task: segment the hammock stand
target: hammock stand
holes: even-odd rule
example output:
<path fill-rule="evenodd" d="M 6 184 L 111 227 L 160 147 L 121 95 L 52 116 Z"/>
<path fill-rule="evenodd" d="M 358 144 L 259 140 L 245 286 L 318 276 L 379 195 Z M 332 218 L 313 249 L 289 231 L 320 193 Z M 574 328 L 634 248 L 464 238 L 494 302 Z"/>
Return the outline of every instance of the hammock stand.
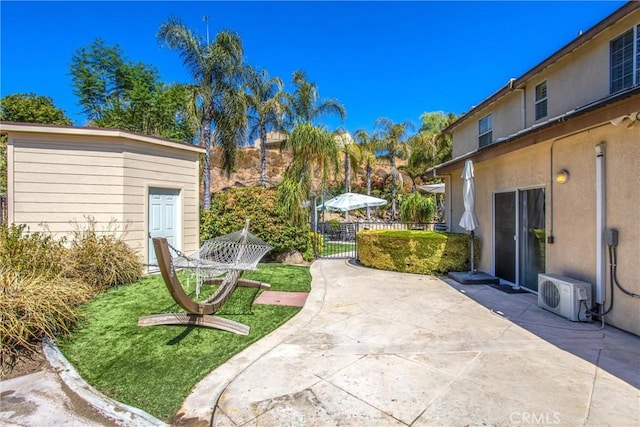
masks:
<path fill-rule="evenodd" d="M 199 326 L 217 329 L 248 336 L 250 329 L 247 325 L 214 315 L 228 300 L 237 286 L 250 288 L 269 289 L 270 284 L 239 278 L 243 270 L 255 270 L 258 262 L 272 248 L 248 232 L 250 220 L 246 220 L 245 226 L 241 231 L 206 241 L 196 254 L 184 258 L 191 263 L 195 263 L 199 284 L 219 284 L 218 288 L 211 297 L 202 302 L 196 302 L 186 293 L 175 271 L 176 265 L 180 267 L 181 263 L 174 263 L 170 253 L 170 247 L 166 238 L 160 237 L 152 239 L 162 278 L 169 292 L 177 304 L 184 309 L 187 313 L 164 313 L 139 317 L 138 326 L 175 325 Z M 233 259 L 231 263 L 224 262 L 230 253 Z M 207 248 L 224 249 L 206 253 Z M 225 272 L 225 277 L 215 277 Z M 220 254 L 225 254 L 220 260 Z"/>

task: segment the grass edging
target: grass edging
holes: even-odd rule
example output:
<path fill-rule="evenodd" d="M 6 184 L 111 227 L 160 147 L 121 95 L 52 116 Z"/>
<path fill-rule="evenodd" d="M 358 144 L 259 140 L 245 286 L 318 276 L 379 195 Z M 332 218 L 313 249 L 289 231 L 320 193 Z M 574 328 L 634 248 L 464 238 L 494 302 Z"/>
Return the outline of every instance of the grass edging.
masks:
<path fill-rule="evenodd" d="M 98 391 L 89 384 L 81 377 L 73 366 L 64 356 L 53 340 L 46 338 L 42 342 L 42 346 L 43 352 L 48 362 L 54 369 L 63 382 L 80 397 L 107 418 L 129 426 L 166 426 L 167 424 L 142 410 L 122 403 L 112 399 Z"/>

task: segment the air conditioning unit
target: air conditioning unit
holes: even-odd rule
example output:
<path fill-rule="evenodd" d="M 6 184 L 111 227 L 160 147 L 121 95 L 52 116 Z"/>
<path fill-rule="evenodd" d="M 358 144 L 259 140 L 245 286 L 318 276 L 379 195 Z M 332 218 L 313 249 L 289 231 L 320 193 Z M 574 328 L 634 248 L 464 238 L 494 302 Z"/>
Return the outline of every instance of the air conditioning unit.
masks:
<path fill-rule="evenodd" d="M 589 316 L 587 311 L 591 309 L 592 302 L 591 295 L 591 284 L 562 276 L 551 274 L 538 274 L 538 306 L 544 309 L 564 317 L 572 321 L 589 321 Z"/>

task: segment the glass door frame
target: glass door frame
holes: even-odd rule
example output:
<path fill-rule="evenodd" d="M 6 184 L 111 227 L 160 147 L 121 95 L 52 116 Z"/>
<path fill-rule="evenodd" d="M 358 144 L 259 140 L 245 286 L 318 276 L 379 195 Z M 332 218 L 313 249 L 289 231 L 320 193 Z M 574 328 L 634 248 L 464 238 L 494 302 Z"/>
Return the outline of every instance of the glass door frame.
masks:
<path fill-rule="evenodd" d="M 546 202 L 547 190 L 545 185 L 532 185 L 527 186 L 504 189 L 492 192 L 492 217 L 491 221 L 492 233 L 491 256 L 491 274 L 495 276 L 496 272 L 496 222 L 495 199 L 495 194 L 511 193 L 515 193 L 515 263 L 514 267 L 515 273 L 515 283 L 510 282 L 502 278 L 500 280 L 508 283 L 519 289 L 521 285 L 521 269 L 520 254 L 521 250 L 520 245 L 522 240 L 521 231 L 521 216 L 520 209 L 521 193 L 528 190 L 542 189 L 544 192 L 545 202 Z M 534 290 L 524 287 L 521 288 L 537 294 Z M 545 229 L 546 227 L 546 203 L 545 204 Z M 546 256 L 544 262 L 546 268 Z"/>

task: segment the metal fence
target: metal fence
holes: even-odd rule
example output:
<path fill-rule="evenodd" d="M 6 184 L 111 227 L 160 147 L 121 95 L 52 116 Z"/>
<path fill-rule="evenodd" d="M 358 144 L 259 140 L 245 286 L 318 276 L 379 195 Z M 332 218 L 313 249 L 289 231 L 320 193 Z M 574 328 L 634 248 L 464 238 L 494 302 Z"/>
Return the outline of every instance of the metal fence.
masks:
<path fill-rule="evenodd" d="M 316 244 L 314 251 L 317 258 L 343 258 L 347 259 L 358 258 L 356 236 L 359 232 L 367 230 L 429 230 L 442 231 L 446 230 L 446 225 L 438 223 L 417 223 L 395 222 L 360 222 L 341 222 L 331 221 L 317 223 L 317 231 L 321 237 L 321 244 Z"/>

